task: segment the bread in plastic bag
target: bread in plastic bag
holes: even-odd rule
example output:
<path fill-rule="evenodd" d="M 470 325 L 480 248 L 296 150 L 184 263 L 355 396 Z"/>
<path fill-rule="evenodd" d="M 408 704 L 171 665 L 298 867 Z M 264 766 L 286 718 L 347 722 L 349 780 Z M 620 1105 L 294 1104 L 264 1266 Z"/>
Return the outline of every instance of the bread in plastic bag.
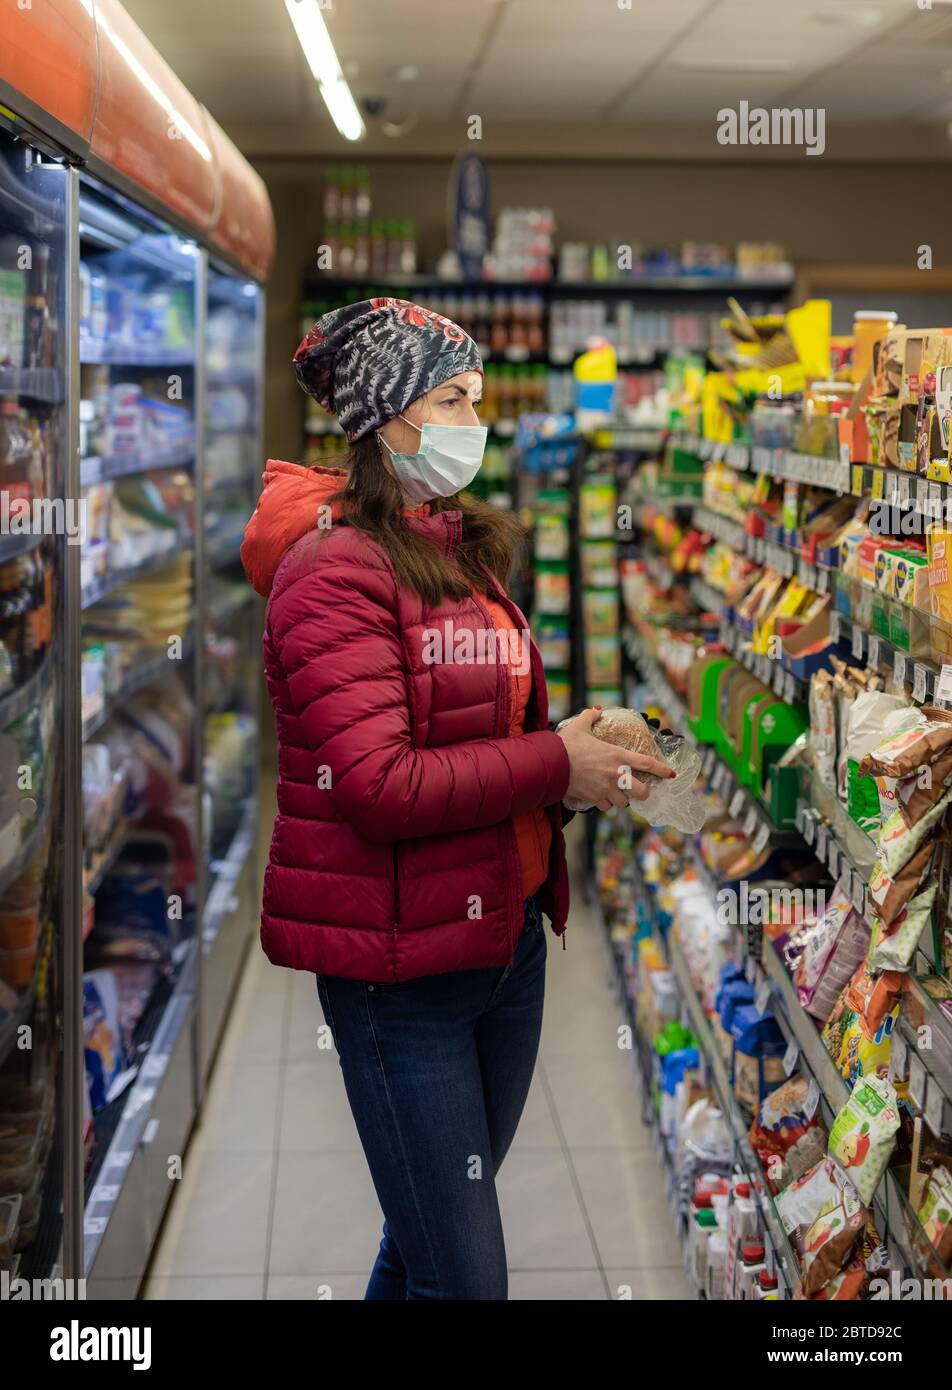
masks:
<path fill-rule="evenodd" d="M 686 834 L 694 834 L 704 826 L 706 811 L 702 798 L 695 793 L 694 785 L 701 770 L 701 758 L 697 748 L 681 735 L 655 732 L 637 711 L 618 707 L 610 707 L 603 710 L 591 729 L 593 736 L 632 752 L 657 758 L 675 769 L 675 778 L 666 779 L 634 769 L 633 777 L 650 789 L 645 800 L 629 798 L 629 805 L 652 826 L 669 827 Z M 564 804 L 572 811 L 589 810 L 592 804 L 566 798 Z M 560 730 L 570 720 L 564 720 L 557 726 Z"/>

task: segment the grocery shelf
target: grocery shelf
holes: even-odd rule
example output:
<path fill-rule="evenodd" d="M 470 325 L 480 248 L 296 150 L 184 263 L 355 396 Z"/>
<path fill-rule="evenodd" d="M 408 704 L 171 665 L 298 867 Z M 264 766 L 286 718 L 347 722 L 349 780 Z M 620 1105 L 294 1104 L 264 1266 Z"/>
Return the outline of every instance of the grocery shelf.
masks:
<path fill-rule="evenodd" d="M 258 807 L 255 798 L 249 798 L 245 804 L 239 824 L 225 857 L 211 864 L 212 878 L 206 898 L 205 913 L 202 931 L 203 949 L 206 953 L 212 948 L 223 918 L 229 910 L 236 883 L 254 846 L 258 828 Z"/>
<path fill-rule="evenodd" d="M 755 849 L 759 852 L 770 842 L 784 846 L 799 841 L 800 835 L 777 825 L 756 795 L 738 782 L 735 774 L 710 745 L 698 745 L 702 758 L 702 772 L 731 815 L 742 820 L 746 832 L 753 837 Z M 687 711 L 683 701 L 672 688 L 660 668 L 644 647 L 632 628 L 627 627 L 623 635 L 623 642 L 630 657 L 642 671 L 658 703 L 684 735 L 696 743 L 686 721 Z"/>
<path fill-rule="evenodd" d="M 751 467 L 751 452 L 748 444 L 716 442 L 693 435 L 677 433 L 670 435 L 669 444 L 691 454 L 703 461 L 722 461 L 741 472 Z"/>
<path fill-rule="evenodd" d="M 150 1246 L 172 1187 L 167 1175 L 169 1153 L 182 1153 L 195 1114 L 194 1097 L 190 1103 L 180 1088 L 182 1067 L 191 1068 L 190 1037 L 195 1016 L 197 954 L 193 937 L 182 954 L 178 977 L 158 1015 L 136 1075 L 124 1097 L 108 1147 L 87 1185 L 84 1221 L 84 1274 L 107 1282 L 115 1259 L 108 1247 L 113 1237 L 120 1248 L 125 1244 L 125 1262 L 130 1258 L 129 1242 L 136 1256 Z M 161 1155 L 152 1153 L 153 1140 L 162 1132 Z M 144 1190 L 149 1192 L 146 1210 L 142 1211 Z M 125 1277 L 136 1272 L 123 1262 Z M 138 1222 L 127 1226 L 138 1212 Z"/>
<path fill-rule="evenodd" d="M 51 653 L 47 652 L 39 668 L 22 684 L 0 696 L 0 729 L 5 729 L 32 708 L 40 704 L 52 685 L 54 672 L 54 667 Z"/>
<path fill-rule="evenodd" d="M 11 886 L 29 866 L 43 839 L 49 817 L 49 803 L 44 799 L 43 806 L 13 855 L 0 869 L 0 899 Z"/>
<path fill-rule="evenodd" d="M 830 629 L 833 640 L 847 643 L 855 660 L 866 660 L 869 665 L 878 666 L 889 664 L 900 682 L 911 682 L 913 689 L 913 698 L 921 703 L 935 699 L 935 691 L 940 669 L 934 664 L 912 656 L 883 637 L 838 611 L 830 613 Z"/>
<path fill-rule="evenodd" d="M 725 606 L 730 604 L 726 596 L 709 584 L 699 576 L 693 575 L 689 582 L 689 589 L 695 600 L 702 609 L 717 613 Z"/>
<path fill-rule="evenodd" d="M 181 656 L 173 661 L 165 648 L 136 663 L 127 673 L 119 690 L 107 698 L 103 708 L 84 721 L 82 735 L 84 742 L 93 736 L 133 695 L 173 674 L 189 656 L 194 644 L 194 631 L 190 629 L 183 636 Z"/>
<path fill-rule="evenodd" d="M 58 369 L 49 367 L 35 368 L 0 367 L 0 397 L 25 397 L 42 403 L 55 405 L 63 402 L 65 398 L 65 381 L 62 373 Z"/>
<path fill-rule="evenodd" d="M 168 550 L 145 560 L 139 565 L 120 570 L 113 570 L 96 579 L 83 590 L 80 607 L 85 610 L 97 603 L 125 584 L 152 575 L 165 568 L 180 556 L 192 550 L 191 538 L 185 543 L 180 543 Z"/>
<path fill-rule="evenodd" d="M 748 537 L 743 524 L 739 521 L 722 515 L 706 507 L 695 506 L 692 517 L 692 524 L 696 529 L 708 533 L 732 548 L 741 552 L 745 552 Z"/>
<path fill-rule="evenodd" d="M 108 479 L 160 470 L 193 467 L 195 460 L 194 442 L 171 449 L 106 456 L 88 456 L 80 461 L 80 480 L 82 486 L 88 486 Z"/>
<path fill-rule="evenodd" d="M 733 1094 L 725 1062 L 711 1029 L 710 1023 L 695 989 L 676 933 L 671 932 L 667 940 L 667 958 L 678 984 L 681 999 L 691 1028 L 700 1045 L 722 1114 L 742 1158 L 752 1192 L 757 1194 L 765 1225 L 788 1287 L 793 1289 L 799 1281 L 799 1264 L 769 1193 L 766 1189 L 760 1165 L 748 1141 L 750 1118 L 743 1113 Z"/>
<path fill-rule="evenodd" d="M 80 365 L 110 365 L 130 367 L 192 366 L 195 360 L 194 348 L 190 345 L 172 344 L 168 345 L 140 346 L 133 345 L 112 347 L 105 343 L 82 341 L 80 347 Z"/>
<path fill-rule="evenodd" d="M 131 826 L 125 819 L 121 819 L 114 829 L 107 844 L 96 858 L 94 863 L 84 874 L 84 892 L 93 896 L 125 846 Z"/>
<path fill-rule="evenodd" d="M 732 624 L 723 622 L 720 629 L 720 639 L 733 656 L 785 702 L 807 704 L 808 684 L 784 669 L 780 661 L 766 655 L 752 652 L 747 646 L 749 639 Z"/>
<path fill-rule="evenodd" d="M 23 534 L 14 533 L 10 534 L 0 534 L 0 564 L 5 564 L 38 548 L 45 538 L 43 532 L 31 532 Z"/>
<path fill-rule="evenodd" d="M 358 277 L 338 277 L 313 273 L 305 283 L 305 296 L 318 296 L 326 290 L 366 289 L 375 287 L 409 289 L 440 288 L 450 290 L 488 293 L 514 291 L 537 292 L 546 297 L 573 296 L 623 295 L 646 292 L 697 292 L 758 294 L 787 292 L 795 283 L 792 268 L 783 266 L 774 274 L 753 277 L 720 270 L 711 273 L 687 272 L 667 274 L 642 274 L 607 280 L 564 280 L 554 279 L 517 281 L 505 280 L 472 281 L 448 280 L 437 275 L 419 274 L 368 274 Z"/>
<path fill-rule="evenodd" d="M 229 594 L 217 601 L 213 599 L 208 606 L 208 616 L 215 625 L 219 627 L 230 621 L 237 614 L 254 601 L 258 597 L 249 586 L 242 586 L 241 590 L 233 594 Z"/>

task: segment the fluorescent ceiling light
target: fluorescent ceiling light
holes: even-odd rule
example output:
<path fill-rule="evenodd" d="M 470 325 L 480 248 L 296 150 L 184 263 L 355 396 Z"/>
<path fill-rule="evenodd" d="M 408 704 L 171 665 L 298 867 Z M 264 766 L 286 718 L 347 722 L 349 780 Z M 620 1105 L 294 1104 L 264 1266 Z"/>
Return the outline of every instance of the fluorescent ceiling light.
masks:
<path fill-rule="evenodd" d="M 285 0 L 285 4 L 306 59 L 330 114 L 340 133 L 347 139 L 353 141 L 359 140 L 365 133 L 364 123 L 345 79 L 317 0 Z"/>
<path fill-rule="evenodd" d="M 883 15 L 877 8 L 862 8 L 816 11 L 813 16 L 815 20 L 827 24 L 860 28 L 874 28 L 882 21 Z"/>

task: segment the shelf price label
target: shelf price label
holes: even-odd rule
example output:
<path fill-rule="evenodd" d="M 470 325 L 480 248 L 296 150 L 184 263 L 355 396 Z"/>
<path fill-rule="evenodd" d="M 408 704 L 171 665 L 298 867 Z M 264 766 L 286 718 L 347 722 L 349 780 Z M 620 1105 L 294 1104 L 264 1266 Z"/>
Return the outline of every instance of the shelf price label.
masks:
<path fill-rule="evenodd" d="M 878 668 L 881 658 L 881 648 L 880 639 L 876 636 L 871 635 L 868 644 L 868 663 L 870 667 Z"/>
<path fill-rule="evenodd" d="M 952 701 L 952 664 L 943 664 L 935 686 L 935 700 L 945 702 Z"/>
<path fill-rule="evenodd" d="M 770 980 L 767 976 L 762 974 L 759 980 L 755 997 L 755 1006 L 758 1013 L 762 1015 L 766 1013 L 769 1005 L 771 990 Z"/>
<path fill-rule="evenodd" d="M 864 881 L 860 874 L 854 870 L 852 874 L 851 885 L 851 898 L 855 909 L 862 915 L 865 909 L 865 894 L 866 886 Z"/>
<path fill-rule="evenodd" d="M 808 1120 L 812 1118 L 816 1111 L 819 1104 L 821 1094 L 819 1086 L 815 1078 L 811 1078 L 804 1104 L 803 1113 Z"/>
<path fill-rule="evenodd" d="M 783 689 L 783 697 L 787 703 L 794 703 L 796 699 L 796 678 L 790 673 L 786 673 L 784 678 Z"/>
<path fill-rule="evenodd" d="M 743 824 L 743 828 L 745 835 L 749 838 L 753 836 L 756 830 L 758 817 L 756 809 L 752 804 L 748 808 Z"/>
<path fill-rule="evenodd" d="M 814 844 L 816 829 L 816 822 L 812 815 L 808 814 L 804 816 L 803 832 L 802 832 L 807 844 L 811 846 Z"/>
<path fill-rule="evenodd" d="M 815 847 L 816 857 L 821 861 L 826 862 L 829 831 L 827 826 L 823 823 L 818 823 L 816 831 L 816 843 Z"/>
<path fill-rule="evenodd" d="M 926 1069 L 920 1057 L 914 1052 L 909 1052 L 909 1073 L 908 1086 L 910 1099 L 918 1109 L 923 1110 L 924 1108 L 926 1085 Z"/>
<path fill-rule="evenodd" d="M 830 617 L 830 631 L 832 640 L 835 644 L 840 640 L 841 634 L 841 623 L 839 615 L 834 613 Z"/>
<path fill-rule="evenodd" d="M 852 631 L 852 636 L 851 649 L 853 657 L 857 660 L 862 660 L 864 653 L 864 633 L 863 629 L 854 624 Z"/>
<path fill-rule="evenodd" d="M 753 846 L 755 853 L 759 854 L 764 850 L 770 838 L 770 827 L 766 822 L 762 822 L 754 839 Z"/>
<path fill-rule="evenodd" d="M 894 679 L 896 683 L 901 685 L 906 683 L 907 677 L 907 659 L 904 653 L 896 651 L 894 655 Z"/>
<path fill-rule="evenodd" d="M 729 804 L 729 812 L 732 817 L 738 817 L 743 809 L 745 804 L 746 798 L 745 792 L 742 788 L 738 788 L 732 797 Z"/>
<path fill-rule="evenodd" d="M 829 589 L 829 572 L 824 568 L 818 567 L 817 572 L 817 592 L 821 595 L 825 595 Z"/>
<path fill-rule="evenodd" d="M 785 1073 L 788 1077 L 791 1076 L 796 1068 L 799 1058 L 799 1046 L 795 1039 L 791 1039 L 789 1043 L 783 1058 L 783 1065 Z"/>
<path fill-rule="evenodd" d="M 839 846 L 831 834 L 827 847 L 827 864 L 831 874 L 836 879 L 839 862 Z"/>
<path fill-rule="evenodd" d="M 932 1076 L 927 1077 L 925 1104 L 923 1112 L 927 1124 L 937 1138 L 941 1138 L 943 1127 L 943 1116 L 944 1096 L 942 1091 Z"/>
<path fill-rule="evenodd" d="M 913 689 L 913 699 L 919 702 L 925 701 L 927 697 L 927 668 L 918 663 L 914 666 Z"/>

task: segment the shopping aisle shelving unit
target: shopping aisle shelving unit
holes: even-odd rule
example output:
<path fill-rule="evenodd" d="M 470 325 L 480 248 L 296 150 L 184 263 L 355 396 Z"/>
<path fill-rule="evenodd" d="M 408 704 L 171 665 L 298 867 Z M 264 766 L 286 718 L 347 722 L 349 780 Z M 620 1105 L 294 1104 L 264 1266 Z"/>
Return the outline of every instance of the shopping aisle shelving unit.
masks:
<path fill-rule="evenodd" d="M 96 52 L 94 27 L 107 21 L 106 7 L 87 17 L 92 43 L 77 46 L 76 83 L 105 84 L 89 120 L 111 130 L 117 63 L 126 111 L 135 115 L 137 159 L 153 138 L 162 181 L 147 162 L 122 167 L 127 148 L 58 120 L 55 90 L 21 102 L 5 66 L 28 19 L 14 6 L 0 20 L 0 492 L 29 501 L 29 527 L 0 527 L 0 1132 L 5 1158 L 0 1177 L 0 1271 L 19 1278 L 86 1278 L 88 1298 L 135 1298 L 174 1185 L 256 917 L 257 763 L 261 607 L 237 566 L 239 537 L 257 498 L 262 436 L 263 289 L 274 238 L 264 187 L 121 11 L 124 41 L 87 74 L 80 59 Z M 190 138 L 173 142 L 166 106 Z"/>
<path fill-rule="evenodd" d="M 740 821 L 756 852 L 785 845 L 809 851 L 849 891 L 854 907 L 871 929 L 873 912 L 867 885 L 877 846 L 850 818 L 839 800 L 803 769 L 795 815 L 778 825 L 754 789 L 739 784 L 735 774 L 711 747 L 699 744 L 705 781 L 732 818 Z M 931 697 L 938 666 L 895 648 L 848 615 L 854 608 L 841 575 L 804 562 L 796 549 L 753 537 L 735 520 L 704 509 L 694 510 L 694 525 L 788 576 L 797 575 L 814 591 L 834 592 L 834 601 L 848 610 L 833 616 L 833 634 L 858 656 L 872 657 L 880 669 L 895 665 L 910 684 L 919 675 L 915 699 Z M 815 1084 L 818 1108 L 827 1131 L 850 1090 L 826 1049 L 815 1021 L 804 1009 L 786 967 L 768 942 L 756 952 L 738 931 L 735 954 L 766 1008 L 769 1004 L 788 1043 L 787 1073 L 797 1070 Z M 933 1276 L 941 1267 L 896 1172 L 888 1168 L 873 1198 L 874 1221 L 891 1253 L 892 1267 L 918 1277 Z M 662 588 L 680 587 L 699 607 L 720 617 L 720 642 L 785 700 L 805 701 L 807 689 L 775 660 L 766 671 L 749 652 L 726 597 L 699 579 L 674 574 L 646 543 L 642 554 Z M 952 1071 L 943 1053 L 919 1054 L 915 1027 L 902 1011 L 898 1026 L 899 1051 L 893 1062 L 897 1076 L 916 1075 L 912 1090 L 927 1127 L 936 1135 L 952 1133 Z M 663 951 L 677 984 L 685 1015 L 706 1059 L 707 1072 L 737 1144 L 743 1136 L 749 1116 L 734 1124 L 734 1099 L 717 1075 L 721 1057 L 676 937 L 669 934 Z M 625 632 L 625 650 L 637 692 L 662 708 L 672 727 L 694 739 L 685 704 L 632 622 Z M 859 495 L 869 487 L 869 466 L 771 451 L 769 472 Z M 796 1280 L 796 1261 L 782 1230 L 778 1230 L 772 1203 L 760 1192 L 765 1231 L 789 1286 Z M 925 935 L 916 948 L 915 971 L 927 974 L 939 968 Z M 756 452 L 739 445 L 730 466 L 757 469 Z M 720 887 L 695 852 L 697 872 L 714 899 Z M 696 455 L 727 461 L 723 446 L 704 447 L 691 440 Z M 927 999 L 921 1007 L 945 1034 L 950 1030 Z M 755 1180 L 752 1190 L 758 1190 L 758 1174 L 738 1158 L 739 1165 Z M 876 495 L 889 497 L 889 484 L 878 483 Z M 916 493 L 916 480 L 907 478 L 906 495 Z"/>

